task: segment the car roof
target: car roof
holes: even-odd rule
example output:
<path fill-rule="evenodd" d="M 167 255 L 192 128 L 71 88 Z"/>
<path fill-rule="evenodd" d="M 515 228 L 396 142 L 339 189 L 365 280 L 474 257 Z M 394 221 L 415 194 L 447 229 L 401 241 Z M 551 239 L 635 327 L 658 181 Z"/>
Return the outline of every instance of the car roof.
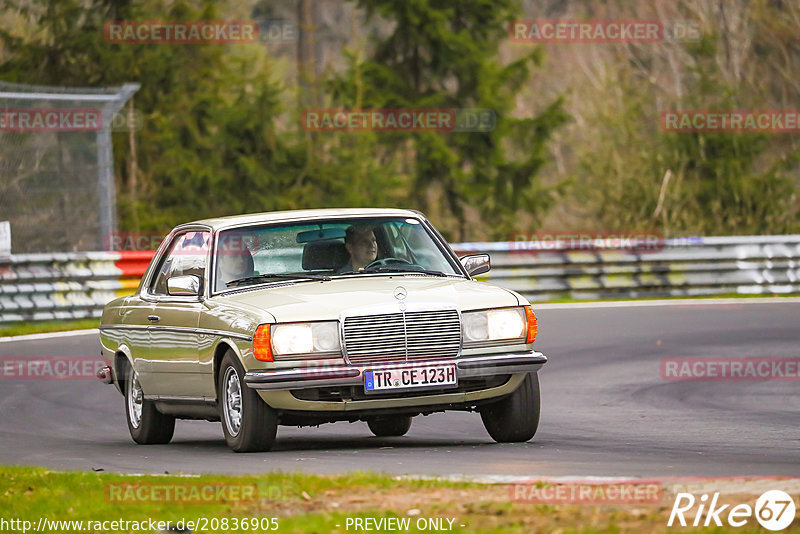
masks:
<path fill-rule="evenodd" d="M 179 225 L 179 227 L 197 225 L 208 226 L 215 230 L 225 228 L 252 224 L 263 223 L 345 217 L 374 216 L 424 217 L 419 211 L 395 208 L 329 208 L 325 209 L 291 210 L 256 213 L 205 219 Z"/>

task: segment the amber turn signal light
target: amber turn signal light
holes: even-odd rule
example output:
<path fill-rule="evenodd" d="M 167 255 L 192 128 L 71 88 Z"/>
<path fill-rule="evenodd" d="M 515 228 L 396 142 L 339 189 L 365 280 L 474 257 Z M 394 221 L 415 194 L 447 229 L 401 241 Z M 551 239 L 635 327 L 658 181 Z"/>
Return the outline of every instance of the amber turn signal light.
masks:
<path fill-rule="evenodd" d="M 254 356 L 257 360 L 271 362 L 273 361 L 273 356 L 271 347 L 270 332 L 270 324 L 262 324 L 257 329 L 253 337 L 253 352 Z"/>
<path fill-rule="evenodd" d="M 537 319 L 533 311 L 531 306 L 527 305 L 528 306 L 524 306 L 526 318 L 527 326 L 527 330 L 526 343 L 533 343 L 536 337 L 537 333 Z"/>

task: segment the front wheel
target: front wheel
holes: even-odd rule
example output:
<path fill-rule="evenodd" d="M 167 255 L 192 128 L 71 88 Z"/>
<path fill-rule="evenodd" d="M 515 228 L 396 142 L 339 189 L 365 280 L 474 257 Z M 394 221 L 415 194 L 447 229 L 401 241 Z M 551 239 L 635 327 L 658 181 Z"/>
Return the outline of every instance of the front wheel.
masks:
<path fill-rule="evenodd" d="M 525 442 L 533 438 L 538 428 L 540 413 L 540 389 L 537 373 L 530 373 L 512 394 L 496 402 L 483 406 L 480 410 L 482 421 L 489 435 L 497 442 Z"/>
<path fill-rule="evenodd" d="M 222 361 L 219 375 L 218 390 L 218 400 L 223 431 L 229 448 L 236 452 L 260 452 L 270 450 L 275 440 L 278 423 L 278 416 L 274 409 L 267 405 L 254 390 L 246 386 L 243 380 L 244 374 L 242 366 L 233 352 L 228 350 Z"/>
<path fill-rule="evenodd" d="M 406 434 L 410 428 L 412 420 L 411 416 L 387 416 L 389 417 L 372 418 L 368 420 L 368 426 L 370 430 L 375 436 L 382 437 L 389 437 L 402 436 Z"/>
<path fill-rule="evenodd" d="M 137 444 L 166 444 L 173 438 L 175 424 L 175 418 L 158 411 L 152 401 L 145 400 L 136 372 L 128 365 L 126 369 L 128 375 L 125 381 L 125 403 L 128 428 L 131 436 Z"/>

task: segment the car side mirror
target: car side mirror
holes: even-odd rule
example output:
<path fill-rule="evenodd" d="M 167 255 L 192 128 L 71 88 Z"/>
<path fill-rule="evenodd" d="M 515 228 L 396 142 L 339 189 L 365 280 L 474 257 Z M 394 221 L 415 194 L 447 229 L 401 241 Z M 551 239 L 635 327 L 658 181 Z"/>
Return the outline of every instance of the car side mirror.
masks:
<path fill-rule="evenodd" d="M 199 297 L 200 295 L 202 283 L 201 277 L 194 275 L 182 275 L 180 276 L 174 276 L 167 279 L 167 291 L 170 296 L 192 296 Z"/>
<path fill-rule="evenodd" d="M 469 275 L 470 276 L 474 276 L 488 272 L 491 267 L 489 254 L 475 254 L 460 257 L 459 259 L 462 265 Z"/>

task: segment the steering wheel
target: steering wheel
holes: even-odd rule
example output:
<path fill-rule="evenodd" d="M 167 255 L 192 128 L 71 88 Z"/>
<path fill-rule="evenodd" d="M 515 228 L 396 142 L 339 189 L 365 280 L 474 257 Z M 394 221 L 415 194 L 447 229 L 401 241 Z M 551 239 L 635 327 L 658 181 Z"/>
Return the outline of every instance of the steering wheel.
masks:
<path fill-rule="evenodd" d="M 391 257 L 385 257 L 387 258 L 378 259 L 373 261 L 363 268 L 367 270 L 371 268 L 378 267 L 388 266 L 391 264 L 400 264 L 413 265 L 413 263 L 407 260 L 401 258 Z"/>

